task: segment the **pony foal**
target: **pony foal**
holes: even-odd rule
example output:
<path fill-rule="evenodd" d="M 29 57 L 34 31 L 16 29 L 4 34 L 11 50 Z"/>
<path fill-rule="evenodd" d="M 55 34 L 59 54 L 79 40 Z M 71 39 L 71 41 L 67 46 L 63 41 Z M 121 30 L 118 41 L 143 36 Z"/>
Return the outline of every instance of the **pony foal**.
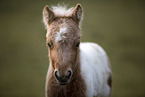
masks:
<path fill-rule="evenodd" d="M 46 40 L 49 50 L 49 57 L 50 63 L 47 75 L 46 82 L 46 97 L 110 97 L 111 93 L 111 86 L 112 82 L 111 77 L 111 71 L 107 56 L 104 50 L 98 45 L 94 43 L 80 43 L 80 24 L 82 19 L 83 13 L 83 12 L 82 8 L 80 4 L 77 4 L 75 8 L 65 9 L 67 8 L 63 6 L 52 7 L 52 9 L 51 9 L 46 5 L 43 10 L 43 20 L 45 25 L 47 29 Z"/>

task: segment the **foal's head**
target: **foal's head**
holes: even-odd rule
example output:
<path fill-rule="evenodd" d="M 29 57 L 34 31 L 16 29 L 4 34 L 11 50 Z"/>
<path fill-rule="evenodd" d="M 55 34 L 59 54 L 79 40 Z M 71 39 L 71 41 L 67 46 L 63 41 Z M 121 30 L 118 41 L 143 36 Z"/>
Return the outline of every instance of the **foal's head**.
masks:
<path fill-rule="evenodd" d="M 82 17 L 82 8 L 80 4 L 77 4 L 75 8 L 68 9 L 68 10 L 64 7 L 53 7 L 53 9 L 51 9 L 46 5 L 43 10 L 43 19 L 45 24 L 47 28 L 46 40 L 47 46 L 48 44 L 49 52 L 50 62 L 54 70 L 54 76 L 59 84 L 62 85 L 64 85 L 70 82 L 70 80 L 74 72 L 73 72 L 75 67 L 77 67 L 77 63 L 79 60 L 79 55 L 78 57 L 79 52 L 80 36 L 80 28 L 79 28 Z"/>

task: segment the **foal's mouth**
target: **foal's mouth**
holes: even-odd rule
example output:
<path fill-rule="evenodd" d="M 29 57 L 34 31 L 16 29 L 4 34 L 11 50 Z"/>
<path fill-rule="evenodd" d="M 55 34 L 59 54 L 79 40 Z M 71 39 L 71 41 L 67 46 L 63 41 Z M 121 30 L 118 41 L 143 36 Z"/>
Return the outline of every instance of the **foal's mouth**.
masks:
<path fill-rule="evenodd" d="M 67 85 L 69 83 L 66 82 L 62 82 L 64 83 L 59 83 L 59 85 Z"/>

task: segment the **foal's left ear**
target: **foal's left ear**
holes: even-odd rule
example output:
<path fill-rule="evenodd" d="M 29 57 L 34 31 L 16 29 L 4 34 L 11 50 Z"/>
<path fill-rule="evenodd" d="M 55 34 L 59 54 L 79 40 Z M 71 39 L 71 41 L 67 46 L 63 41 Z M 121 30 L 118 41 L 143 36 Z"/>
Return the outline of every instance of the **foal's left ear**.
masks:
<path fill-rule="evenodd" d="M 72 16 L 73 18 L 76 22 L 78 24 L 81 22 L 83 14 L 83 10 L 82 9 L 81 4 L 77 4 L 73 11 Z"/>
<path fill-rule="evenodd" d="M 54 13 L 52 9 L 50 9 L 48 5 L 46 5 L 43 10 L 43 20 L 45 24 L 46 25 L 51 23 L 55 17 Z"/>

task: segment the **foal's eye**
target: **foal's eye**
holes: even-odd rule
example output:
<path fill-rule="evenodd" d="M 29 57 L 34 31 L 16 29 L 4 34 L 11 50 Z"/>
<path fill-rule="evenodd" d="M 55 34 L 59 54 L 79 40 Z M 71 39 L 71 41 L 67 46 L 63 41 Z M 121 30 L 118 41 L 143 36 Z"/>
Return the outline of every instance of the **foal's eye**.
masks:
<path fill-rule="evenodd" d="M 47 42 L 48 47 L 50 47 L 52 46 L 48 43 Z"/>
<path fill-rule="evenodd" d="M 76 46 L 77 47 L 79 47 L 80 43 L 80 41 L 79 41 Z"/>

